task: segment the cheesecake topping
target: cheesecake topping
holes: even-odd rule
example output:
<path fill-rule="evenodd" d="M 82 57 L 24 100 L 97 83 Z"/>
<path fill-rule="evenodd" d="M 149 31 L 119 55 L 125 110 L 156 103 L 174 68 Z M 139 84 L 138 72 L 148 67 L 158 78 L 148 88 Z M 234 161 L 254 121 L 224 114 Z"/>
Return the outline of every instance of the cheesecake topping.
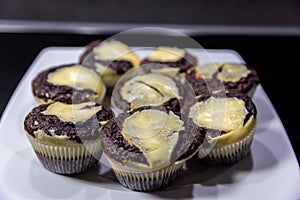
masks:
<path fill-rule="evenodd" d="M 86 120 L 90 118 L 102 109 L 102 106 L 98 105 L 95 105 L 97 104 L 93 102 L 89 102 L 78 104 L 66 104 L 59 102 L 55 102 L 48 106 L 46 110 L 42 112 L 43 114 L 48 115 L 53 115 L 57 116 L 60 120 L 67 122 L 76 122 Z"/>
<path fill-rule="evenodd" d="M 197 68 L 199 71 L 199 72 L 203 78 L 213 78 L 214 75 L 218 70 L 219 65 L 211 63 L 208 64 L 200 65 L 197 66 Z"/>
<path fill-rule="evenodd" d="M 198 102 L 190 108 L 189 117 L 193 119 L 194 123 L 202 127 L 205 127 L 213 129 L 222 130 L 228 132 L 238 129 L 244 125 L 244 120 L 248 112 L 245 106 L 244 101 L 237 98 L 219 98 L 211 97 L 205 101 Z"/>
<path fill-rule="evenodd" d="M 185 50 L 184 49 L 180 49 L 175 47 L 166 47 L 162 46 L 160 47 L 159 47 L 153 51 L 148 55 L 147 59 L 151 61 L 171 62 L 175 62 L 183 58 L 185 54 Z"/>
<path fill-rule="evenodd" d="M 102 94 L 103 90 L 103 85 L 102 81 L 100 77 L 97 73 L 92 70 L 82 66 L 78 65 L 73 65 L 75 66 L 71 66 L 60 68 L 48 74 L 47 82 L 48 82 L 55 85 L 62 85 L 72 87 L 79 90 L 89 89 L 96 92 L 98 94 Z"/>
<path fill-rule="evenodd" d="M 171 156 L 174 149 L 178 141 L 179 135 L 179 131 L 184 130 L 183 121 L 176 115 L 172 112 L 167 113 L 163 111 L 154 109 L 152 110 L 144 110 L 133 113 L 130 117 L 126 118 L 123 124 L 122 134 L 130 144 L 134 145 L 142 151 L 146 158 L 151 168 L 157 168 L 167 166 L 170 162 Z"/>
<path fill-rule="evenodd" d="M 220 72 L 217 76 L 218 79 L 227 82 L 236 82 L 240 80 L 240 79 L 249 76 L 247 75 L 251 73 L 250 69 L 249 71 L 246 66 L 241 64 L 224 64 L 220 66 Z"/>
<path fill-rule="evenodd" d="M 160 105 L 170 99 L 175 97 L 179 98 L 179 91 L 175 81 L 170 77 L 161 74 L 155 73 L 149 73 L 142 75 L 136 76 L 125 82 L 125 83 L 121 89 L 121 94 L 122 98 L 129 102 L 132 109 L 147 105 Z"/>
<path fill-rule="evenodd" d="M 119 41 L 115 40 L 110 40 L 108 41 L 104 41 L 102 42 L 97 46 L 93 49 L 94 55 L 95 60 L 106 61 L 122 60 L 131 62 L 134 67 L 135 67 L 139 66 L 140 62 L 140 60 L 138 56 L 125 44 Z"/>

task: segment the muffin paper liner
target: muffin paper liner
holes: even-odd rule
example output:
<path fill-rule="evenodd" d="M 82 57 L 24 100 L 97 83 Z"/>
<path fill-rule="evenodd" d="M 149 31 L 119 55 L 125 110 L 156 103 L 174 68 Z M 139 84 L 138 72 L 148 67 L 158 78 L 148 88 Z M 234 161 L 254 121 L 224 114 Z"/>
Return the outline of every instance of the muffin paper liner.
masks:
<path fill-rule="evenodd" d="M 107 157 L 110 163 L 116 177 L 119 182 L 124 186 L 132 190 L 137 191 L 143 191 L 145 192 L 159 190 L 165 188 L 173 182 L 187 160 L 193 157 L 199 150 L 201 146 L 193 153 L 187 157 L 181 160 L 175 162 L 163 168 L 159 169 L 155 169 L 152 171 L 144 171 L 132 169 L 128 169 L 121 164 L 116 162 L 108 157 Z"/>
<path fill-rule="evenodd" d="M 96 164 L 98 160 L 94 157 L 92 155 L 84 158 L 80 158 L 71 160 L 64 160 L 55 158 L 55 159 L 47 157 L 36 151 L 37 152 L 35 152 L 40 161 L 45 168 L 50 171 L 59 174 L 76 174 L 85 171 Z"/>
<path fill-rule="evenodd" d="M 119 182 L 124 186 L 132 190 L 137 191 L 152 191 L 162 189 L 169 185 L 169 184 L 173 182 L 176 176 L 182 167 L 184 163 L 185 162 L 178 162 L 180 163 L 175 163 L 168 166 L 162 169 L 157 170 L 148 172 L 121 171 L 113 167 L 113 170 Z"/>
<path fill-rule="evenodd" d="M 204 157 L 200 159 L 202 159 L 207 163 L 213 165 L 233 164 L 246 157 L 250 151 L 251 143 L 252 143 L 255 131 L 255 126 L 249 133 L 246 137 L 239 141 L 232 144 L 230 144 L 220 148 L 214 148 Z"/>
<path fill-rule="evenodd" d="M 40 141 L 35 138 L 31 136 L 27 136 L 39 160 L 45 168 L 52 172 L 60 174 L 74 174 L 82 172 L 86 170 L 96 164 L 100 158 L 102 154 L 102 150 L 100 146 L 100 142 L 95 141 L 89 142 L 82 144 L 78 143 L 72 144 L 63 144 L 65 145 L 53 143 Z"/>

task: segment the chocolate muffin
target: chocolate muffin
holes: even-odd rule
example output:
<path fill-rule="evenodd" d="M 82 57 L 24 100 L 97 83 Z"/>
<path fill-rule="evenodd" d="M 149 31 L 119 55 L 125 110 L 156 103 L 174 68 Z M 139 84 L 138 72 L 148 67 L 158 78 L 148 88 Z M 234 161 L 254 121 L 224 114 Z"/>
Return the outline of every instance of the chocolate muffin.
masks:
<path fill-rule="evenodd" d="M 211 64 L 200 65 L 193 71 L 187 75 L 187 80 L 190 82 L 196 93 L 200 94 L 208 92 L 211 93 L 216 93 L 222 91 L 237 91 L 241 93 L 244 93 L 252 97 L 259 82 L 259 77 L 255 69 L 250 66 L 245 64 L 231 63 L 209 63 Z"/>
<path fill-rule="evenodd" d="M 131 69 L 140 66 L 140 59 L 125 43 L 118 41 L 114 39 L 110 39 L 105 41 L 97 40 L 93 41 L 85 47 L 84 51 L 79 58 L 79 62 L 84 65 L 88 67 L 96 70 L 101 76 L 106 86 L 113 87 L 124 73 Z"/>
<path fill-rule="evenodd" d="M 86 170 L 97 163 L 102 153 L 102 149 L 100 144 L 99 137 L 102 127 L 109 119 L 113 118 L 113 114 L 110 108 L 102 106 L 94 102 L 89 102 L 77 104 L 66 104 L 59 102 L 54 102 L 49 104 L 42 104 L 32 109 L 25 118 L 24 123 L 24 128 L 27 136 L 35 152 L 37 157 L 43 166 L 49 171 L 60 174 L 73 174 L 82 172 Z"/>
<path fill-rule="evenodd" d="M 100 139 L 104 153 L 108 159 L 119 182 L 124 186 L 132 190 L 139 191 L 152 191 L 162 189 L 171 184 L 182 167 L 184 162 L 196 154 L 203 140 L 203 137 L 200 132 L 196 130 L 192 123 L 185 122 L 182 118 L 164 107 L 160 107 L 144 106 L 126 113 L 122 113 L 116 118 L 111 119 L 104 127 L 100 135 Z"/>
<path fill-rule="evenodd" d="M 248 155 L 255 131 L 257 112 L 255 104 L 248 95 L 231 91 L 225 95 L 205 96 L 200 97 L 197 102 L 190 107 L 188 111 L 189 117 L 198 128 L 201 133 L 207 136 L 202 148 L 199 152 L 199 156 L 205 161 L 210 164 L 215 164 L 219 165 L 226 164 L 233 164 L 244 158 Z"/>
<path fill-rule="evenodd" d="M 197 65 L 197 60 L 194 56 L 189 53 L 184 49 L 181 49 L 176 47 L 172 47 L 160 46 L 155 49 L 144 59 L 143 60 L 141 65 L 145 65 L 151 63 L 156 63 L 164 65 L 172 68 L 176 70 L 180 73 L 185 73 L 189 70 L 193 68 Z"/>
<path fill-rule="evenodd" d="M 195 94 L 197 98 L 211 94 L 220 93 L 222 92 L 224 95 L 225 89 L 224 85 L 222 82 L 215 78 L 213 78 L 213 74 L 200 73 L 199 69 L 197 66 L 196 68 L 187 73 L 185 78 L 188 83 L 189 83 Z M 218 69 L 218 68 L 213 66 L 207 66 L 207 68 L 209 67 L 214 68 L 215 72 L 213 73 L 217 73 Z"/>
<path fill-rule="evenodd" d="M 36 75 L 32 82 L 32 92 L 34 96 L 38 100 L 43 103 L 50 103 L 56 101 L 69 104 L 76 103 L 81 103 L 91 101 L 101 103 L 105 95 L 106 91 L 106 87 L 103 83 L 101 78 L 96 72 L 81 65 L 77 64 L 65 64 L 67 65 L 54 66 L 50 68 L 43 71 Z"/>
<path fill-rule="evenodd" d="M 244 93 L 252 97 L 258 84 L 259 84 L 259 77 L 256 71 L 253 67 L 250 66 L 245 64 L 227 63 L 220 63 L 222 64 L 218 64 L 219 72 L 216 76 L 217 79 L 221 81 L 224 85 L 226 91 L 234 90 L 239 92 Z"/>
<path fill-rule="evenodd" d="M 113 91 L 111 100 L 112 108 L 118 113 L 126 112 L 142 106 L 157 106 L 170 103 L 176 98 L 180 103 L 184 96 L 184 90 L 182 85 L 179 79 L 161 73 L 151 72 L 147 72 L 142 69 L 144 68 L 139 68 L 139 69 L 125 76 L 118 82 Z"/>

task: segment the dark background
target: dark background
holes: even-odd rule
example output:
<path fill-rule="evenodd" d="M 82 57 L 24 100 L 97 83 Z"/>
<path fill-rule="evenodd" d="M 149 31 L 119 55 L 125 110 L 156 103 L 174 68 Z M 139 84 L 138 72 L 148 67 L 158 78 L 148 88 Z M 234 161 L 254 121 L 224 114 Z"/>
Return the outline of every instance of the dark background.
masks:
<path fill-rule="evenodd" d="M 261 25 L 292 26 L 296 26 L 300 25 L 300 2 L 296 0 L 228 0 L 224 1 L 220 0 L 175 0 L 171 1 L 167 0 L 95 0 L 71 0 L 53 0 L 49 1 L 37 0 L 0 0 L 0 19 L 7 19 L 36 20 L 42 21 L 50 20 L 86 22 L 127 23 L 150 23 L 173 24 L 218 25 L 252 25 L 256 26 Z"/>
<path fill-rule="evenodd" d="M 1 97 L 0 102 L 0 117 L 15 88 L 26 71 L 41 50 L 49 46 L 83 46 L 95 39 L 106 38 L 119 31 L 121 26 L 128 27 L 132 25 L 137 27 L 150 25 L 173 26 L 177 28 L 186 27 L 193 33 L 192 37 L 206 49 L 232 49 L 240 53 L 247 63 L 255 67 L 260 76 L 262 85 L 279 115 L 287 132 L 299 161 L 300 156 L 299 109 L 299 75 L 297 71 L 300 66 L 300 1 L 293 0 L 283 1 L 252 1 L 248 0 L 244 1 L 236 0 L 220 1 L 214 0 L 166 1 L 114 0 L 108 1 L 98 0 L 75 0 L 71 1 L 61 0 L 44 1 L 36 0 L 0 0 L 0 59 L 1 63 L 0 82 Z M 103 31 L 107 25 L 114 25 L 110 31 Z"/>

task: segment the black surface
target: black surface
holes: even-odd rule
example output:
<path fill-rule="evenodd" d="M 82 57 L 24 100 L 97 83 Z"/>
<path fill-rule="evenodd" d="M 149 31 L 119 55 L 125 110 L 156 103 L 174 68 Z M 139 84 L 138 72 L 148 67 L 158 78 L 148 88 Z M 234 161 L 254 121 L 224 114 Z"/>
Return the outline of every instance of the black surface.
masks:
<path fill-rule="evenodd" d="M 248 64 L 253 66 L 258 72 L 261 78 L 261 83 L 264 89 L 271 100 L 284 125 L 299 160 L 300 156 L 300 136 L 298 128 L 299 110 L 299 101 L 297 97 L 299 89 L 299 76 L 297 72 L 300 64 L 300 36 L 290 37 L 280 36 L 235 36 L 204 36 L 194 37 L 204 48 L 227 49 L 232 49 L 238 51 Z M 8 100 L 25 72 L 42 49 L 49 46 L 83 46 L 92 40 L 106 37 L 108 36 L 88 35 L 52 34 L 9 34 L 2 33 L 0 36 L 0 54 L 1 62 L 0 85 L 1 96 L 0 105 L 0 113 L 2 113 Z M 280 143 L 277 147 L 280 148 Z"/>
<path fill-rule="evenodd" d="M 81 0 L 71 0 L 73 1 L 61 0 L 41 1 L 35 0 L 0 0 L 0 19 L 42 20 L 67 21 L 99 22 L 140 23 L 188 24 L 231 25 L 251 25 L 294 26 L 300 25 L 300 2 L 296 0 L 248 0 L 244 1 L 236 0 L 228 0 L 224 1 L 216 0 L 191 0 L 187 1 L 181 0 L 175 0 L 171 1 L 167 0 L 151 1 L 131 0 L 127 1 L 121 0 L 91 0 L 87 1 Z"/>

